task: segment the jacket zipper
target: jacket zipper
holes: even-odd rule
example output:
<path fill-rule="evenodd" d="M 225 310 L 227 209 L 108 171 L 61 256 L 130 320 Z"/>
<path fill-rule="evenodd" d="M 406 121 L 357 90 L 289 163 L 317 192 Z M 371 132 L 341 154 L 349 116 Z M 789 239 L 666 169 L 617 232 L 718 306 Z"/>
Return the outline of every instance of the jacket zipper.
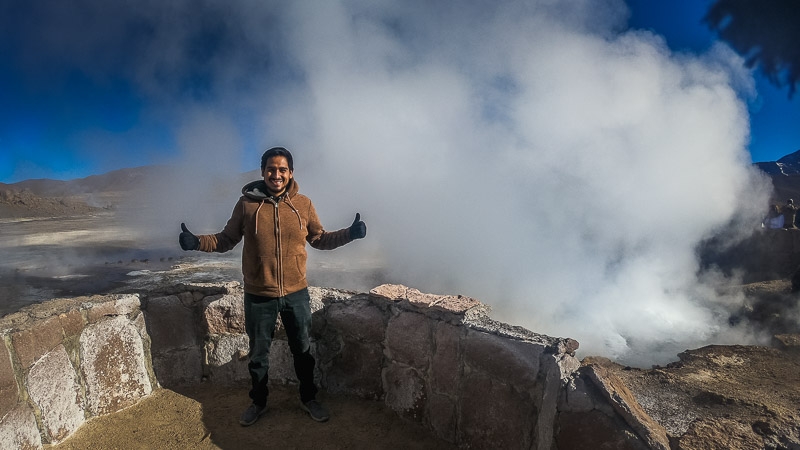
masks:
<path fill-rule="evenodd" d="M 279 292 L 279 296 L 282 297 L 284 288 L 283 285 L 282 250 L 281 245 L 281 239 L 280 224 L 278 210 L 278 202 L 274 202 L 275 209 L 274 210 L 275 233 L 276 243 L 277 268 L 278 272 L 277 277 Z"/>

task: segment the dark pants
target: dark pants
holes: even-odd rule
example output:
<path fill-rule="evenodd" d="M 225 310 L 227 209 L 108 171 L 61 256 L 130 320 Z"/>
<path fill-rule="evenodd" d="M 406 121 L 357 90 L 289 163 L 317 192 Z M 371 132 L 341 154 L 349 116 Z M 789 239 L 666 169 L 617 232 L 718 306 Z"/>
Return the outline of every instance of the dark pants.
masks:
<path fill-rule="evenodd" d="M 252 382 L 252 388 L 249 394 L 255 404 L 261 406 L 266 405 L 268 394 L 269 351 L 275 330 L 277 318 L 279 313 L 287 335 L 294 362 L 295 372 L 300 384 L 300 401 L 305 402 L 315 399 L 317 388 L 314 383 L 314 371 L 315 361 L 310 351 L 310 336 L 311 320 L 310 299 L 307 288 L 281 297 L 266 297 L 245 293 L 244 297 L 245 317 L 245 324 L 250 346 L 248 367 Z"/>

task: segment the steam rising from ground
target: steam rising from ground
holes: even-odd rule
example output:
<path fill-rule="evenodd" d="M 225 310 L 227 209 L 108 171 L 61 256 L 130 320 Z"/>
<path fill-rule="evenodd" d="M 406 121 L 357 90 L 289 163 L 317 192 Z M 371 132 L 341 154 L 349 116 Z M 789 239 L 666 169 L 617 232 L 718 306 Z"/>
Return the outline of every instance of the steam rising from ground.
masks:
<path fill-rule="evenodd" d="M 191 170 L 175 173 L 168 186 L 158 185 L 157 230 L 173 241 L 183 220 L 197 233 L 221 230 L 241 186 L 230 186 L 224 195 L 230 206 L 210 208 L 203 199 L 215 195 L 206 175 L 220 172 L 218 162 L 238 158 L 238 148 L 254 135 L 263 148 L 283 143 L 295 152 L 295 176 L 330 230 L 347 226 L 357 210 L 368 225 L 368 238 L 338 252 L 348 259 L 380 253 L 392 279 L 431 292 L 463 293 L 493 305 L 498 318 L 539 332 L 578 339 L 585 354 L 604 354 L 635 365 L 666 361 L 681 350 L 709 343 L 753 341 L 747 329 L 730 329 L 727 312 L 742 300 L 717 293 L 722 280 L 715 273 L 698 275 L 696 244 L 724 228 L 734 234 L 759 224 L 767 186 L 749 169 L 747 111 L 740 97 L 752 95 L 753 83 L 738 56 L 722 45 L 700 56 L 671 53 L 661 37 L 645 31 L 622 32 L 628 13 L 621 1 L 445 2 L 353 1 L 289 2 L 276 7 L 242 1 L 229 8 L 211 2 L 191 11 L 188 3 L 169 3 L 176 13 L 192 19 L 171 30 L 159 2 L 127 10 L 145 30 L 140 48 L 131 48 L 137 82 L 159 102 L 157 115 L 182 117 L 175 131 Z M 193 42 L 199 31 L 216 46 L 200 46 L 209 53 L 198 58 Z M 260 153 L 247 155 L 256 170 Z"/>
<path fill-rule="evenodd" d="M 725 306 L 737 299 L 719 297 L 710 279 L 697 279 L 696 244 L 736 218 L 751 226 L 758 224 L 764 189 L 747 166 L 748 116 L 735 88 L 750 89 L 739 58 L 721 46 L 702 56 L 671 55 L 662 39 L 644 31 L 616 34 L 592 21 L 596 16 L 567 15 L 546 1 L 529 7 L 506 3 L 498 15 L 470 7 L 457 11 L 368 11 L 358 14 L 338 3 L 324 10 L 303 11 L 292 29 L 293 52 L 306 75 L 306 95 L 287 99 L 283 110 L 267 117 L 289 136 L 304 137 L 297 148 L 324 150 L 313 174 L 301 169 L 297 178 L 326 182 L 313 187 L 326 217 L 335 217 L 343 204 L 360 208 L 370 227 L 371 243 L 384 249 L 390 267 L 406 272 L 399 278 L 432 290 L 468 293 L 491 303 L 501 318 L 537 331 L 578 338 L 587 354 L 605 354 L 636 363 L 654 362 L 701 343 L 741 340 L 746 330 L 729 330 Z"/>

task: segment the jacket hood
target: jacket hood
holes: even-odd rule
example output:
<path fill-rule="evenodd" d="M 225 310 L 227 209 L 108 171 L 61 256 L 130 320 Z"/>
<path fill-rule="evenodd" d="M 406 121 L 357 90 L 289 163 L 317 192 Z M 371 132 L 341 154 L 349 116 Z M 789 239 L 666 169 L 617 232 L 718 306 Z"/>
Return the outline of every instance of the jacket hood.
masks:
<path fill-rule="evenodd" d="M 242 195 L 250 199 L 260 202 L 270 197 L 270 195 L 265 182 L 262 178 L 262 180 L 257 180 L 246 184 L 242 189 Z M 293 177 L 289 182 L 286 190 L 283 195 L 287 195 L 291 199 L 300 191 L 297 183 Z"/>

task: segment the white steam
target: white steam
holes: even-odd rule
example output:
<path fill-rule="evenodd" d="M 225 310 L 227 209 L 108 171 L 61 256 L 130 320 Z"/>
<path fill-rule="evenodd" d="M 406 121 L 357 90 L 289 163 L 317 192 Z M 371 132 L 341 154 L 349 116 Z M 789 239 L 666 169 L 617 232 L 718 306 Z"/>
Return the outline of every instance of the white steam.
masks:
<path fill-rule="evenodd" d="M 753 85 L 736 54 L 720 46 L 699 57 L 671 54 L 662 39 L 647 32 L 611 33 L 612 29 L 588 29 L 590 16 L 561 15 L 544 7 L 545 1 L 527 9 L 504 3 L 494 15 L 477 6 L 456 11 L 395 11 L 364 7 L 348 2 L 334 2 L 292 13 L 291 53 L 305 74 L 305 88 L 284 99 L 282 108 L 264 119 L 294 142 L 299 153 L 315 152 L 313 171 L 301 166 L 296 177 L 312 180 L 313 196 L 326 217 L 336 217 L 344 209 L 359 208 L 368 224 L 370 244 L 381 247 L 389 269 L 398 271 L 407 282 L 425 290 L 466 293 L 494 305 L 498 317 L 540 332 L 577 338 L 586 354 L 601 354 L 640 364 L 664 361 L 683 349 L 711 342 L 742 341 L 747 330 L 730 330 L 723 301 L 709 282 L 697 279 L 696 244 L 737 217 L 757 226 L 766 189 L 748 167 L 748 114 L 733 84 L 747 94 Z"/>
<path fill-rule="evenodd" d="M 725 46 L 713 47 L 706 55 L 672 54 L 661 37 L 645 31 L 623 31 L 628 12 L 622 0 L 456 2 L 339 0 L 283 3 L 141 2 L 107 10 L 88 0 L 111 19 L 104 36 L 76 41 L 78 63 L 116 65 L 114 46 L 125 48 L 133 81 L 152 97 L 156 110 L 142 112 L 146 119 L 165 118 L 185 159 L 153 202 L 161 235 L 175 242 L 181 220 L 197 233 L 221 230 L 241 187 L 218 185 L 215 176 L 234 170 L 239 148 L 256 139 L 259 148 L 243 154 L 256 170 L 261 151 L 273 145 L 287 145 L 295 154 L 295 176 L 330 230 L 348 226 L 357 210 L 368 225 L 368 238 L 331 254 L 356 259 L 379 253 L 391 279 L 428 291 L 467 294 L 492 305 L 498 318 L 539 332 L 578 339 L 584 354 L 603 354 L 635 365 L 666 361 L 682 350 L 705 344 L 752 340 L 747 331 L 729 327 L 726 311 L 740 300 L 717 294 L 718 275 L 698 275 L 696 244 L 732 223 L 758 225 L 767 187 L 749 167 L 748 118 L 742 96 L 752 95 L 753 82 L 738 56 Z M 69 54 L 69 44 L 54 47 L 59 55 Z M 124 33 L 132 33 L 139 41 L 126 41 Z"/>

